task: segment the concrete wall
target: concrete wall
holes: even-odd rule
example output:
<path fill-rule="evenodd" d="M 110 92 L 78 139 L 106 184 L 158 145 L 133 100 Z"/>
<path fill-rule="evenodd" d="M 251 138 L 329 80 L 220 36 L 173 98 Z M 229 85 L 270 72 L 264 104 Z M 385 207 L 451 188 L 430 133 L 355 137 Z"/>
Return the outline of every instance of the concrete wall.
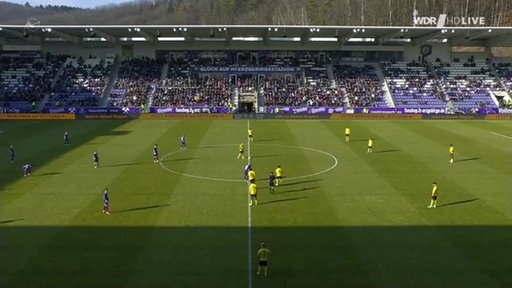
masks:
<path fill-rule="evenodd" d="M 409 61 L 418 60 L 421 45 L 395 46 L 377 45 L 373 46 L 353 45 L 341 45 L 338 43 L 311 43 L 303 44 L 299 42 L 287 42 L 269 45 L 262 42 L 202 42 L 198 43 L 180 42 L 162 42 L 156 43 L 134 42 L 120 43 L 114 46 L 108 43 L 90 43 L 95 47 L 89 47 L 82 45 L 76 45 L 69 43 L 55 42 L 57 43 L 46 43 L 42 46 L 43 52 L 50 52 L 54 54 L 69 54 L 78 57 L 89 57 L 89 55 L 97 57 L 105 57 L 111 55 L 118 54 L 122 56 L 124 51 L 123 46 L 128 46 L 132 47 L 133 55 L 138 56 L 145 56 L 153 58 L 156 50 L 174 50 L 178 51 L 195 50 L 253 50 L 257 51 L 266 50 L 287 50 L 292 51 L 297 50 L 322 51 L 403 51 L 403 61 Z M 428 44 L 432 46 L 432 54 L 426 58 L 432 62 L 437 58 L 448 60 L 457 57 L 462 60 L 466 59 L 472 55 L 476 58 L 491 58 L 490 49 L 486 49 L 484 53 L 452 53 L 450 44 L 445 43 L 435 44 Z"/>
<path fill-rule="evenodd" d="M 427 44 L 432 46 L 432 54 L 425 58 L 429 61 L 433 61 L 437 58 L 447 60 L 451 59 L 451 49 L 449 45 L 445 44 Z M 422 43 L 421 45 L 413 45 L 405 47 L 404 56 L 403 60 L 409 62 L 414 60 L 418 62 L 418 56 L 421 56 L 420 50 L 422 45 L 426 43 Z"/>
<path fill-rule="evenodd" d="M 84 47 L 76 45 L 69 43 L 45 43 L 42 47 L 43 53 L 49 52 L 53 54 L 67 54 L 79 57 L 88 58 L 90 54 L 95 57 L 105 58 L 106 56 L 113 55 L 120 52 L 120 47 L 99 47 L 95 48 L 89 47 Z"/>
<path fill-rule="evenodd" d="M 288 42 L 267 44 L 262 42 L 160 42 L 156 43 L 134 42 L 120 43 L 114 46 L 108 43 L 95 43 L 76 45 L 71 43 L 63 42 L 47 43 L 42 46 L 43 52 L 50 52 L 54 54 L 68 54 L 76 56 L 88 57 L 90 55 L 98 57 L 104 57 L 109 54 L 123 54 L 124 49 L 123 46 L 128 46 L 132 47 L 133 55 L 140 56 L 155 57 L 155 50 L 175 50 L 179 51 L 194 50 L 244 50 L 248 51 L 252 50 L 256 51 L 267 50 L 277 50 L 298 51 L 302 50 L 313 51 L 403 51 L 405 46 L 388 46 L 380 45 L 374 46 L 352 45 L 340 45 L 340 43 L 314 43 Z"/>

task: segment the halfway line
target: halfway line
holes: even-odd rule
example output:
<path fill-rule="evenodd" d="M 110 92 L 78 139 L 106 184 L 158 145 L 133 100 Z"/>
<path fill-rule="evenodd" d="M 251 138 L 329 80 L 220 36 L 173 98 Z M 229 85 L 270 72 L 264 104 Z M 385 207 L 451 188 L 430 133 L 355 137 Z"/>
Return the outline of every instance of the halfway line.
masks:
<path fill-rule="evenodd" d="M 248 202 L 246 202 L 246 204 L 248 208 L 248 288 L 252 288 L 252 246 L 251 215 L 251 206 L 247 204 L 250 203 L 251 199 L 250 200 L 249 185 L 250 185 L 248 182 L 247 186 L 248 198 Z M 250 139 L 247 131 L 247 152 L 248 150 L 247 164 L 250 164 L 251 160 L 251 149 Z M 250 123 L 248 119 L 247 121 L 247 130 L 251 129 L 250 128 Z"/>

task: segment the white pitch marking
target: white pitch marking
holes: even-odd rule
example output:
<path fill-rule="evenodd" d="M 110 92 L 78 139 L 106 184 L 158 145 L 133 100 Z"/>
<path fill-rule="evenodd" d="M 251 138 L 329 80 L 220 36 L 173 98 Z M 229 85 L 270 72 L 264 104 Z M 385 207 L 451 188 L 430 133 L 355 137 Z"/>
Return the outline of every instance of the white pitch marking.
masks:
<path fill-rule="evenodd" d="M 288 145 L 278 144 L 253 144 L 255 145 L 293 148 L 316 152 L 322 154 L 326 155 L 332 159 L 334 164 L 326 169 L 313 173 L 305 175 L 293 177 L 288 177 L 285 179 L 291 180 L 300 179 L 315 176 L 326 173 L 338 166 L 338 159 L 333 154 L 317 149 L 308 147 Z M 219 178 L 202 176 L 184 173 L 170 169 L 163 164 L 163 160 L 170 156 L 185 151 L 181 149 L 167 154 L 162 157 L 160 163 L 159 163 L 162 168 L 172 173 L 179 175 L 198 179 L 228 182 L 245 182 L 245 180 L 235 179 Z M 248 247 L 249 251 L 248 258 L 248 287 L 252 288 L 252 251 L 251 210 L 249 205 L 248 212 Z M 209 145 L 196 147 L 196 149 L 227 146 L 235 146 L 238 144 L 217 144 L 215 145 Z M 251 145 L 249 137 L 247 135 L 248 151 L 248 157 L 247 161 L 250 165 L 250 149 Z M 249 129 L 249 120 L 247 123 Z M 249 199 L 250 201 L 250 196 L 248 194 Z"/>
<path fill-rule="evenodd" d="M 251 206 L 248 205 L 248 260 L 248 288 L 252 288 L 252 233 L 252 227 Z M 247 135 L 247 139 L 248 155 L 247 164 L 251 164 L 251 145 L 249 135 Z M 251 197 L 249 191 L 250 185 L 251 184 L 247 183 L 248 199 L 248 201 L 251 201 Z M 247 121 L 247 130 L 251 129 L 250 128 L 250 123 L 248 119 Z"/>
<path fill-rule="evenodd" d="M 509 139 L 511 139 L 512 141 L 512 137 L 511 136 L 507 136 L 496 132 L 491 132 L 491 134 L 492 134 L 503 137 Z"/>
<path fill-rule="evenodd" d="M 293 180 L 316 176 L 326 173 L 337 167 L 338 163 L 338 159 L 333 154 L 317 149 L 308 147 L 298 146 L 279 144 L 256 144 L 256 143 L 252 145 L 263 146 L 273 146 L 278 147 L 293 148 L 312 151 L 329 156 L 333 161 L 333 165 L 323 170 L 310 174 L 292 177 L 286 177 L 287 180 Z M 179 175 L 198 179 L 207 180 L 226 182 L 244 182 L 246 181 L 241 179 L 225 178 L 221 178 L 202 176 L 190 174 L 185 173 L 170 169 L 163 164 L 164 160 L 170 156 L 178 153 L 185 152 L 185 150 L 178 150 L 165 155 L 161 158 L 160 165 L 161 167 L 169 172 Z M 196 149 L 216 147 L 227 146 L 235 146 L 239 144 L 219 144 L 217 145 L 207 145 L 203 146 L 195 147 Z"/>

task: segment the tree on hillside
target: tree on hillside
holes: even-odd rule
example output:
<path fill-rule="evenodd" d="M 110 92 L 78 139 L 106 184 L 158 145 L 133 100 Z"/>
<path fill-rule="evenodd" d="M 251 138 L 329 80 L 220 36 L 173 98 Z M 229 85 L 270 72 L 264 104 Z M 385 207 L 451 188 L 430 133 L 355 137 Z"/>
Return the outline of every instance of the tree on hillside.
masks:
<path fill-rule="evenodd" d="M 96 9 L 79 9 L 72 7 L 54 5 L 31 7 L 28 1 L 24 6 L 0 1 L 0 18 L 4 24 L 25 23 L 27 16 L 39 18 L 43 24 L 52 24 L 215 24 L 253 25 L 257 24 L 284 25 L 311 25 L 356 26 L 405 26 L 412 25 L 413 12 L 417 11 L 419 16 L 437 17 L 440 13 L 458 17 L 485 17 L 489 26 L 512 26 L 512 1 L 508 0 L 349 0 L 138 0 L 124 4 L 103 6 Z M 84 14 L 84 10 L 92 12 Z"/>

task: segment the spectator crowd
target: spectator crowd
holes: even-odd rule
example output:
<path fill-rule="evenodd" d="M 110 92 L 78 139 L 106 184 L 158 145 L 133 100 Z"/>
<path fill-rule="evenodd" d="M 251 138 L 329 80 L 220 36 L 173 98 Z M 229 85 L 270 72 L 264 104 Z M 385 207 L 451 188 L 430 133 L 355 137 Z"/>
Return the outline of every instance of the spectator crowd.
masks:
<path fill-rule="evenodd" d="M 108 105 L 116 107 L 148 106 L 171 107 L 202 106 L 231 106 L 236 95 L 253 92 L 268 106 L 386 107 L 390 102 L 396 106 L 442 106 L 451 101 L 457 107 L 494 107 L 493 92 L 512 91 L 512 64 L 500 63 L 492 66 L 488 60 L 475 59 L 471 57 L 464 61 L 454 59 L 449 61 L 437 59 L 430 63 L 426 61 L 394 62 L 381 62 L 382 76 L 377 73 L 378 64 L 336 64 L 328 57 L 320 57 L 317 52 L 264 52 L 259 53 L 210 51 L 190 51 L 185 53 L 159 58 L 144 57 L 124 59 L 115 71 L 113 62 L 91 56 L 87 58 L 63 56 L 0 57 L 0 96 L 2 112 L 18 106 L 32 111 L 43 103 L 48 107 L 76 107 Z M 231 73 L 212 71 L 200 71 L 201 67 L 234 67 L 294 67 L 298 69 L 282 73 Z M 505 107 L 511 101 L 500 103 Z"/>

